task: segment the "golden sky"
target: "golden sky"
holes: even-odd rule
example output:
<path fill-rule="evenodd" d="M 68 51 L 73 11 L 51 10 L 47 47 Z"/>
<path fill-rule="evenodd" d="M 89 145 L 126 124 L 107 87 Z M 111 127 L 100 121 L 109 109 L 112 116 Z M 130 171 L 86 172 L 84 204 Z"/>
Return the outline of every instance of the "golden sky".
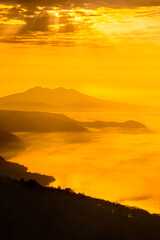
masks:
<path fill-rule="evenodd" d="M 15 5 L 8 5 L 0 5 L 0 63 L 1 83 L 0 96 L 12 93 L 26 90 L 36 85 L 53 88 L 58 87 L 74 88 L 87 94 L 106 99 L 117 101 L 160 106 L 160 99 L 159 95 L 160 85 L 159 77 L 160 73 L 160 6 L 137 6 L 133 8 L 110 8 L 106 7 L 88 8 L 77 7 L 71 8 L 35 6 L 36 8 L 32 6 L 28 7 L 19 4 Z"/>

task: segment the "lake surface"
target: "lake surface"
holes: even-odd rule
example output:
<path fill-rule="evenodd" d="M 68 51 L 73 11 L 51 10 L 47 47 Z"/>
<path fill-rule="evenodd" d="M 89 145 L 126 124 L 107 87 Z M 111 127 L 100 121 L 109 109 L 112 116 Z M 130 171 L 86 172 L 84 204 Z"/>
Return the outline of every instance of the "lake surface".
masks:
<path fill-rule="evenodd" d="M 114 132 L 108 133 L 108 130 L 93 130 L 88 133 L 59 133 L 41 134 L 21 133 L 17 134 L 28 144 L 26 150 L 13 157 L 11 161 L 19 163 L 28 167 L 29 171 L 36 172 L 55 176 L 56 180 L 52 185 L 57 187 L 60 186 L 63 188 L 70 187 L 76 192 L 80 192 L 90 196 L 107 200 L 120 202 L 127 205 L 140 207 L 152 212 L 160 213 L 160 194 L 159 190 L 160 182 L 160 131 L 159 122 L 160 116 L 157 114 L 140 114 L 134 115 L 114 113 L 110 118 L 108 113 L 67 113 L 66 115 L 79 120 L 89 120 L 124 121 L 130 119 L 141 121 L 149 127 L 154 132 L 149 134 L 122 133 Z"/>

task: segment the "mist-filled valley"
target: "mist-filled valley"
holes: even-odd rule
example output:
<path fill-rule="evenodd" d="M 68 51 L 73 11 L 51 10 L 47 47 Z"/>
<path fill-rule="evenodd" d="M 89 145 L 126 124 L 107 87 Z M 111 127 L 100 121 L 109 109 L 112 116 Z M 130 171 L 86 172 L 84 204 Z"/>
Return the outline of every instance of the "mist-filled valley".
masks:
<path fill-rule="evenodd" d="M 71 188 L 78 193 L 82 193 L 94 197 L 121 203 L 127 205 L 143 208 L 151 212 L 159 213 L 160 209 L 160 196 L 157 191 L 157 187 L 160 182 L 159 172 L 160 170 L 159 160 L 160 154 L 160 127 L 158 124 L 158 114 L 155 112 L 150 115 L 144 112 L 140 114 L 120 112 L 114 113 L 108 112 L 104 113 L 100 112 L 91 113 L 87 112 L 71 112 L 66 114 L 69 118 L 81 121 L 87 121 L 91 122 L 99 120 L 104 121 L 109 121 L 122 122 L 129 119 L 136 120 L 146 125 L 150 131 L 145 132 L 134 129 L 116 128 L 99 128 L 101 129 L 90 128 L 86 131 L 58 132 L 42 133 L 21 132 L 15 133 L 26 145 L 26 149 L 15 156 L 9 159 L 9 161 L 18 163 L 27 167 L 30 172 L 35 172 L 55 177 L 56 181 L 50 184 L 55 187 Z"/>
<path fill-rule="evenodd" d="M 160 0 L 56 0 L 0 0 L 0 180 L 0 211 L 1 215 L 0 234 L 0 240 L 110 240 L 160 240 L 160 234 L 160 120 L 160 80 Z"/>
<path fill-rule="evenodd" d="M 81 93 L 72 89 L 59 88 L 53 89 L 35 87 L 24 92 L 15 94 L 1 98 L 0 103 L 3 104 L 4 109 L 0 111 L 1 146 L 0 151 L 0 155 L 6 160 L 1 160 L 0 168 L 2 175 L 8 176 L 19 180 L 22 178 L 25 180 L 34 179 L 44 186 L 49 185 L 55 187 L 59 187 L 63 189 L 70 188 L 77 193 L 84 193 L 85 195 L 120 203 L 126 205 L 133 206 L 145 209 L 153 213 L 159 213 L 160 209 L 160 196 L 157 192 L 157 187 L 160 182 L 159 171 L 160 143 L 159 108 L 113 102 L 101 100 Z M 44 111 L 44 106 L 43 101 L 46 104 L 52 103 L 49 112 Z M 22 111 L 22 104 L 25 110 Z M 59 111 L 63 108 L 63 112 Z M 39 107 L 37 110 L 37 103 Z"/>
<path fill-rule="evenodd" d="M 157 190 L 160 183 L 159 170 L 160 144 L 159 108 L 128 104 L 102 100 L 86 95 L 71 89 L 60 88 L 52 89 L 36 87 L 25 92 L 11 95 L 0 99 L 0 103 L 6 103 L 0 111 L 0 191 L 1 195 L 0 202 L 0 211 L 3 220 L 0 229 L 0 238 L 5 240 L 30 239 L 74 239 L 114 240 L 151 239 L 158 240 L 160 235 L 159 228 L 160 218 L 158 214 L 160 210 L 160 195 Z M 56 112 L 55 105 L 51 105 L 50 111 L 45 111 L 44 104 L 41 101 L 59 104 Z M 31 105 L 28 101 L 28 93 L 33 95 Z"/>

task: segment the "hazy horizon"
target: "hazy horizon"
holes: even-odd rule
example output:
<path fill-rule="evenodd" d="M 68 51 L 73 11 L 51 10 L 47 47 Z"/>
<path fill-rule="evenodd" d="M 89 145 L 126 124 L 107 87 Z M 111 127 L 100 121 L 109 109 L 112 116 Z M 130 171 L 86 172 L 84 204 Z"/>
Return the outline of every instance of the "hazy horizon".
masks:
<path fill-rule="evenodd" d="M 96 99 L 108 101 L 127 104 L 136 105 L 152 107 L 160 107 L 160 103 L 156 103 L 149 104 L 149 102 L 141 102 L 140 100 L 137 102 L 132 100 L 128 102 L 128 98 L 126 97 L 125 99 L 121 98 L 116 98 L 115 95 L 118 90 L 114 89 L 112 89 L 112 99 L 110 94 L 108 95 L 107 95 L 109 91 L 108 89 L 105 89 L 106 93 L 106 95 L 102 96 L 99 94 L 96 95 L 95 93 L 95 92 L 89 94 L 83 89 L 84 90 L 79 89 L 71 88 L 60 86 L 53 87 L 51 88 L 46 86 L 46 85 L 43 86 L 37 85 L 33 86 L 31 86 L 28 88 L 20 89 L 19 92 L 11 90 L 9 91 L 5 94 L 0 95 L 0 99 L 4 97 L 8 97 L 8 96 L 20 93 L 24 93 L 31 89 L 38 88 L 54 90 L 59 89 L 74 90 L 82 94 L 87 95 L 87 96 L 96 98 Z M 147 92 L 146 93 L 147 95 Z M 149 92 L 148 93 L 149 95 Z"/>

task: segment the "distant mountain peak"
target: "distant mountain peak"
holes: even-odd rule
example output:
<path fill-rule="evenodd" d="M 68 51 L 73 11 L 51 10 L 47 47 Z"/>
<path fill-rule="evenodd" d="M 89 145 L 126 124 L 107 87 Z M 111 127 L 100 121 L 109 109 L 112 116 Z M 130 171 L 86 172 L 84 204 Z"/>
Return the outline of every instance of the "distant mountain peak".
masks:
<path fill-rule="evenodd" d="M 36 86 L 34 87 L 29 89 L 25 92 L 35 91 L 40 90 L 44 90 L 49 88 L 44 88 L 40 86 Z"/>
<path fill-rule="evenodd" d="M 61 91 L 63 92 L 72 91 L 77 92 L 77 91 L 73 89 L 69 89 L 62 87 L 58 87 L 53 89 L 49 88 L 47 88 L 39 86 L 35 86 L 35 87 L 29 89 L 25 92 L 40 90 L 44 91 L 48 90 L 46 91 L 55 91 L 53 92 L 57 91 Z"/>
<path fill-rule="evenodd" d="M 25 92 L 23 93 L 38 94 L 50 94 L 48 95 L 57 94 L 63 96 L 61 97 L 68 95 L 66 96 L 73 95 L 74 97 L 77 96 L 81 96 L 81 97 L 85 95 L 73 89 L 69 89 L 62 87 L 54 88 L 54 89 L 42 87 L 40 86 L 36 86 L 34 87 L 29 89 Z"/>
<path fill-rule="evenodd" d="M 63 112 L 82 111 L 120 111 L 125 109 L 125 111 L 133 109 L 137 110 L 138 109 L 143 109 L 143 107 L 139 106 L 114 102 L 105 100 L 101 100 L 94 97 L 89 96 L 78 91 L 73 89 L 68 89 L 63 87 L 59 87 L 54 89 L 41 87 L 42 86 L 36 86 L 24 92 L 14 94 L 1 98 L 0 99 L 0 108 L 3 109 L 24 110 L 35 111 Z"/>
<path fill-rule="evenodd" d="M 54 90 L 58 90 L 67 91 L 67 89 L 63 87 L 57 87 L 59 88 L 55 88 Z"/>
<path fill-rule="evenodd" d="M 36 86 L 32 89 L 42 89 L 42 87 L 40 86 Z"/>

